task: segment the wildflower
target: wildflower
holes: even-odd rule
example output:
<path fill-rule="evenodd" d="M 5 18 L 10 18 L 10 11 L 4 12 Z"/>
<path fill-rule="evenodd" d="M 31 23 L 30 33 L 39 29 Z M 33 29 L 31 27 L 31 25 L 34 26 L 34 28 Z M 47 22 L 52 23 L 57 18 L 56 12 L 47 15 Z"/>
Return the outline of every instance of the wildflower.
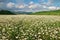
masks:
<path fill-rule="evenodd" d="M 20 37 L 16 36 L 16 39 Z"/>
<path fill-rule="evenodd" d="M 43 34 L 44 34 L 44 33 L 43 32 Z"/>
<path fill-rule="evenodd" d="M 5 28 L 4 29 L 3 27 L 2 32 L 5 32 Z"/>
<path fill-rule="evenodd" d="M 37 40 L 41 40 L 43 39 L 39 39 Z"/>
<path fill-rule="evenodd" d="M 2 39 L 5 39 L 7 37 L 3 36 L 2 35 Z"/>
<path fill-rule="evenodd" d="M 39 31 L 38 34 L 41 34 Z"/>
<path fill-rule="evenodd" d="M 13 28 L 8 28 L 11 29 Z"/>
<path fill-rule="evenodd" d="M 58 37 L 59 38 L 60 40 L 60 37 Z"/>
<path fill-rule="evenodd" d="M 33 35 L 36 37 L 37 37 L 37 35 Z"/>
<path fill-rule="evenodd" d="M 46 34 L 47 35 L 49 35 L 47 31 Z"/>

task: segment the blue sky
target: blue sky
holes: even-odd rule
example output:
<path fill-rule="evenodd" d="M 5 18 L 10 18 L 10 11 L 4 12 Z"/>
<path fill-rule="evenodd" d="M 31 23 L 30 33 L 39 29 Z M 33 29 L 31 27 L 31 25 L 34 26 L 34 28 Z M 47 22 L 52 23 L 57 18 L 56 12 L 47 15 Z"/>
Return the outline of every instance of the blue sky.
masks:
<path fill-rule="evenodd" d="M 7 10 L 16 11 L 16 12 L 21 11 L 32 12 L 41 11 L 52 10 L 56 10 L 60 9 L 60 0 L 0 0 L 0 10 L 3 9 Z"/>

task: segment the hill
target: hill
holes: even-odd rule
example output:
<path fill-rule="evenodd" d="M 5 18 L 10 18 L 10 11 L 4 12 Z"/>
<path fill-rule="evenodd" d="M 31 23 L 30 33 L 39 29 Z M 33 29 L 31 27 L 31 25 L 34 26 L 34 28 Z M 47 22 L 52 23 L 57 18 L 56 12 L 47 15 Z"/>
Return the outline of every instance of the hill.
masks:
<path fill-rule="evenodd" d="M 0 15 L 13 15 L 16 14 L 12 12 L 7 10 L 0 10 Z"/>
<path fill-rule="evenodd" d="M 60 15 L 60 10 L 54 10 L 50 11 L 43 11 L 32 13 L 32 15 Z"/>
<path fill-rule="evenodd" d="M 27 15 L 32 14 L 32 12 L 28 12 L 21 11 L 17 12 L 13 12 L 18 15 L 21 14 L 26 14 Z"/>
<path fill-rule="evenodd" d="M 0 10 L 0 15 L 13 15 L 17 14 L 15 15 L 24 14 L 31 14 L 33 12 L 28 12 L 20 11 L 18 12 L 6 10 Z"/>

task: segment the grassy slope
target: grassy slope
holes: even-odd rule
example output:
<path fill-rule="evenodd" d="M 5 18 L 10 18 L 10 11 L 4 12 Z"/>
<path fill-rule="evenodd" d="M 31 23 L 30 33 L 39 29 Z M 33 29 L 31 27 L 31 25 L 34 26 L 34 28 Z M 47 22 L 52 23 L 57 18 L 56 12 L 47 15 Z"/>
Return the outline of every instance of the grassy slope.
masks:
<path fill-rule="evenodd" d="M 53 11 L 47 11 L 37 12 L 31 14 L 33 15 L 60 15 L 60 10 L 55 10 Z"/>
<path fill-rule="evenodd" d="M 9 40 L 60 40 L 60 16 L 54 16 L 48 15 L 50 16 L 46 15 L 12 15 L 14 16 L 10 15 L 5 16 L 7 15 L 0 15 L 0 40 L 2 39 L 6 40 L 5 39 L 7 40 L 8 39 Z M 6 38 L 7 38 L 7 39 L 6 39 Z"/>

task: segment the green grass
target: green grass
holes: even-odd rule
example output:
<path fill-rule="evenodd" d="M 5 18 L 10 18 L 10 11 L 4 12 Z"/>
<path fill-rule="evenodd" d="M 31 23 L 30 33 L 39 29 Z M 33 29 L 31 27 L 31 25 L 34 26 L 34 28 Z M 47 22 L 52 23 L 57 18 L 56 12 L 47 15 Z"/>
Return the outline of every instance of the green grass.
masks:
<path fill-rule="evenodd" d="M 51 11 L 44 11 L 32 13 L 32 15 L 60 15 L 60 10 L 55 10 Z"/>
<path fill-rule="evenodd" d="M 0 40 L 60 40 L 60 16 L 56 16 L 48 15 L 50 16 L 46 15 L 0 15 Z"/>

